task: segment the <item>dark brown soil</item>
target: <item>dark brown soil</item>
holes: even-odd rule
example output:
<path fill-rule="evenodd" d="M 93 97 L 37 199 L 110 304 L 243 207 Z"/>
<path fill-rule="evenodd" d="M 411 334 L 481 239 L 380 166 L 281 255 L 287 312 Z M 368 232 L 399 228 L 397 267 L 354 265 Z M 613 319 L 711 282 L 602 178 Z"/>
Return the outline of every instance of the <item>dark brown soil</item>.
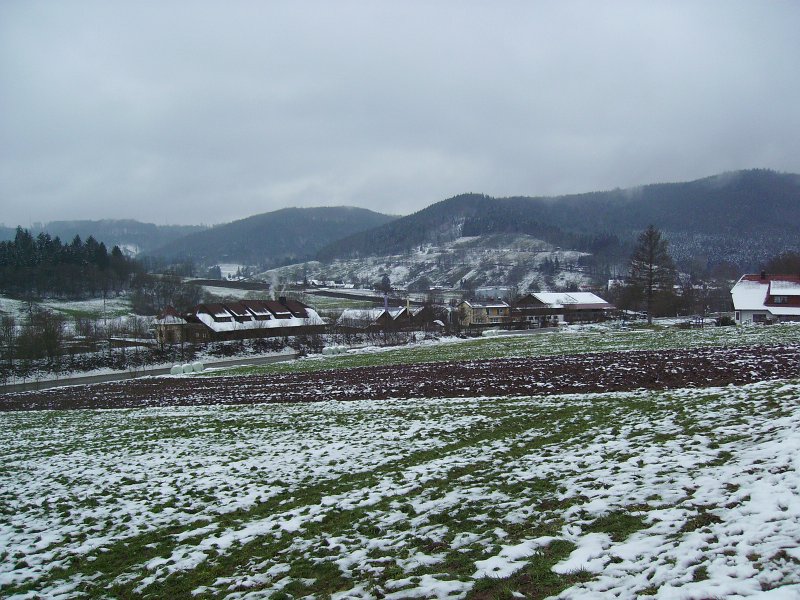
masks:
<path fill-rule="evenodd" d="M 241 377 L 163 377 L 0 395 L 0 411 L 51 409 L 122 408 L 226 404 L 243 404 L 339 400 L 508 396 L 718 386 L 784 378 L 800 377 L 800 345 L 775 345 L 734 348 L 710 348 L 682 350 L 617 352 L 533 358 L 519 358 L 354 368 L 303 373 Z"/>

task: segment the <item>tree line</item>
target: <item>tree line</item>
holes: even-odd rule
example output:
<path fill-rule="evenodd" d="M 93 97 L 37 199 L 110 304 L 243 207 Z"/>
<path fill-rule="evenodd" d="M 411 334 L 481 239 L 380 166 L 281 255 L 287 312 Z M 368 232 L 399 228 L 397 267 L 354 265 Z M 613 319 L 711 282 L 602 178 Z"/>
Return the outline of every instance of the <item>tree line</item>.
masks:
<path fill-rule="evenodd" d="M 626 284 L 609 290 L 609 298 L 619 308 L 645 311 L 650 323 L 653 317 L 680 314 L 704 314 L 708 312 L 724 312 L 731 309 L 730 280 L 738 278 L 738 274 L 733 270 L 733 277 L 724 276 L 711 283 L 691 272 L 681 279 L 669 250 L 669 243 L 659 230 L 651 225 L 639 235 L 630 258 Z M 793 251 L 784 251 L 761 264 L 761 269 L 771 274 L 800 276 L 800 253 Z"/>
<path fill-rule="evenodd" d="M 125 256 L 118 246 L 114 246 L 110 253 L 103 242 L 98 242 L 92 235 L 84 241 L 78 235 L 69 243 L 63 243 L 60 239 L 43 232 L 34 237 L 29 231 L 18 227 L 13 240 L 0 242 L 0 292 L 24 298 L 34 298 L 47 296 L 71 299 L 97 296 L 108 292 L 127 289 L 132 275 L 143 270 L 136 261 Z"/>

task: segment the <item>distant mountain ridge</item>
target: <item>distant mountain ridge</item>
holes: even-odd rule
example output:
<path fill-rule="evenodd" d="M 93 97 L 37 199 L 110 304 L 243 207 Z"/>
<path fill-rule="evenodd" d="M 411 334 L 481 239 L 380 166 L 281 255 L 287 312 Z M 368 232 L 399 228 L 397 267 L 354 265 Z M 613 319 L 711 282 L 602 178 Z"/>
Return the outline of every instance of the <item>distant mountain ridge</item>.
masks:
<path fill-rule="evenodd" d="M 406 217 L 337 241 L 320 250 L 318 260 L 403 253 L 423 244 L 440 244 L 460 237 L 508 233 L 524 233 L 556 245 L 619 258 L 639 232 L 652 223 L 670 239 L 672 255 L 680 261 L 703 259 L 712 265 L 727 262 L 751 268 L 780 252 L 800 247 L 800 175 L 779 173 L 767 170 L 749 170 L 728 173 L 684 183 L 651 184 L 637 188 L 553 197 L 524 197 L 498 198 L 477 194 L 465 194 L 444 200 Z"/>
<path fill-rule="evenodd" d="M 730 263 L 740 269 L 756 270 L 771 257 L 786 250 L 800 250 L 800 175 L 759 169 L 732 172 L 687 182 L 654 184 L 633 188 L 551 197 L 523 197 L 495 198 L 481 194 L 465 194 L 446 199 L 408 216 L 396 217 L 351 207 L 287 208 L 216 226 L 162 226 L 130 220 L 56 221 L 30 230 L 35 237 L 42 230 L 67 242 L 79 234 L 85 240 L 89 235 L 111 247 L 118 244 L 124 251 L 169 259 L 188 258 L 207 265 L 224 262 L 246 263 L 268 268 L 315 259 L 322 261 L 403 254 L 425 245 L 440 246 L 464 236 L 494 236 L 500 234 L 524 234 L 561 248 L 590 253 L 597 265 L 620 265 L 627 257 L 637 234 L 652 223 L 666 235 L 674 258 L 685 265 L 694 261 L 711 265 Z M 13 239 L 15 228 L 0 227 L 0 239 Z"/>
<path fill-rule="evenodd" d="M 352 207 L 319 207 L 315 208 L 287 208 L 250 217 L 221 225 L 180 238 L 153 250 L 152 254 L 166 258 L 190 257 L 202 263 L 235 262 L 257 265 L 267 268 L 310 259 L 323 247 L 342 238 L 389 223 L 397 218 L 365 209 Z"/>

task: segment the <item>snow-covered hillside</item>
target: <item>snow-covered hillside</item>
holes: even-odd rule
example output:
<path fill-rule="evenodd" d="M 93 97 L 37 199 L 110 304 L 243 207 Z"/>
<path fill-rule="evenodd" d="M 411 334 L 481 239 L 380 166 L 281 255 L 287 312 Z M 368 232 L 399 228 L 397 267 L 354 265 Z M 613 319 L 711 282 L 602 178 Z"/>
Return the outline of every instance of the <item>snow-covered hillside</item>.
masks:
<path fill-rule="evenodd" d="M 314 279 L 339 281 L 368 287 L 388 274 L 393 287 L 423 288 L 427 285 L 449 288 L 462 287 L 462 282 L 469 287 L 492 286 L 516 286 L 519 291 L 564 288 L 590 284 L 589 280 L 578 264 L 580 257 L 588 254 L 581 252 L 561 249 L 527 235 L 498 234 L 489 236 L 462 237 L 441 246 L 425 245 L 405 254 L 342 260 L 325 263 L 315 261 L 285 266 L 267 271 L 262 277 L 288 282 Z"/>

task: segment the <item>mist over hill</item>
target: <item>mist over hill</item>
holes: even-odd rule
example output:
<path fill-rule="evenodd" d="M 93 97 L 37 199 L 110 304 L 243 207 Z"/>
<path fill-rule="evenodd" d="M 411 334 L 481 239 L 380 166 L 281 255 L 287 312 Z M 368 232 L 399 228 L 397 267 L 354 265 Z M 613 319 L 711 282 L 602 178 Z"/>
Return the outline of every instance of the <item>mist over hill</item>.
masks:
<path fill-rule="evenodd" d="M 91 236 L 111 247 L 118 244 L 126 253 L 175 260 L 187 259 L 204 265 L 231 262 L 259 265 L 265 269 L 314 259 L 322 261 L 407 254 L 426 246 L 440 247 L 463 237 L 486 238 L 487 244 L 499 234 L 519 234 L 541 240 L 555 249 L 565 248 L 592 255 L 583 262 L 601 272 L 626 262 L 637 234 L 652 223 L 667 237 L 673 257 L 684 268 L 696 264 L 701 270 L 724 264 L 740 270 L 756 270 L 773 256 L 788 250 L 800 250 L 800 175 L 763 170 L 749 170 L 726 173 L 689 182 L 644 185 L 640 187 L 553 197 L 520 197 L 496 198 L 481 194 L 464 194 L 443 200 L 413 214 L 398 218 L 354 207 L 287 208 L 212 227 L 172 225 L 162 226 L 130 220 L 56 221 L 31 228 L 33 236 L 43 231 L 68 243 L 78 234 L 84 240 Z M 0 239 L 13 239 L 15 228 L 0 226 Z"/>
<path fill-rule="evenodd" d="M 257 215 L 200 231 L 173 241 L 153 250 L 152 254 L 165 258 L 190 258 L 201 263 L 234 262 L 271 267 L 312 258 L 321 248 L 337 240 L 364 230 L 370 230 L 395 220 L 395 217 L 360 208 L 348 207 L 319 207 L 315 208 L 289 208 Z"/>
<path fill-rule="evenodd" d="M 652 184 L 640 187 L 557 197 L 524 197 L 498 198 L 477 194 L 465 194 L 444 200 L 413 214 L 335 242 L 320 250 L 317 259 L 327 260 L 403 253 L 425 244 L 439 245 L 462 236 L 479 236 L 502 233 L 527 234 L 555 245 L 593 253 L 612 262 L 625 256 L 637 234 L 652 223 L 669 238 L 672 255 L 680 262 L 700 261 L 710 265 L 731 263 L 740 268 L 755 268 L 770 257 L 788 249 L 797 249 L 800 243 L 800 176 L 765 170 L 748 170 L 728 173 L 685 183 Z"/>

